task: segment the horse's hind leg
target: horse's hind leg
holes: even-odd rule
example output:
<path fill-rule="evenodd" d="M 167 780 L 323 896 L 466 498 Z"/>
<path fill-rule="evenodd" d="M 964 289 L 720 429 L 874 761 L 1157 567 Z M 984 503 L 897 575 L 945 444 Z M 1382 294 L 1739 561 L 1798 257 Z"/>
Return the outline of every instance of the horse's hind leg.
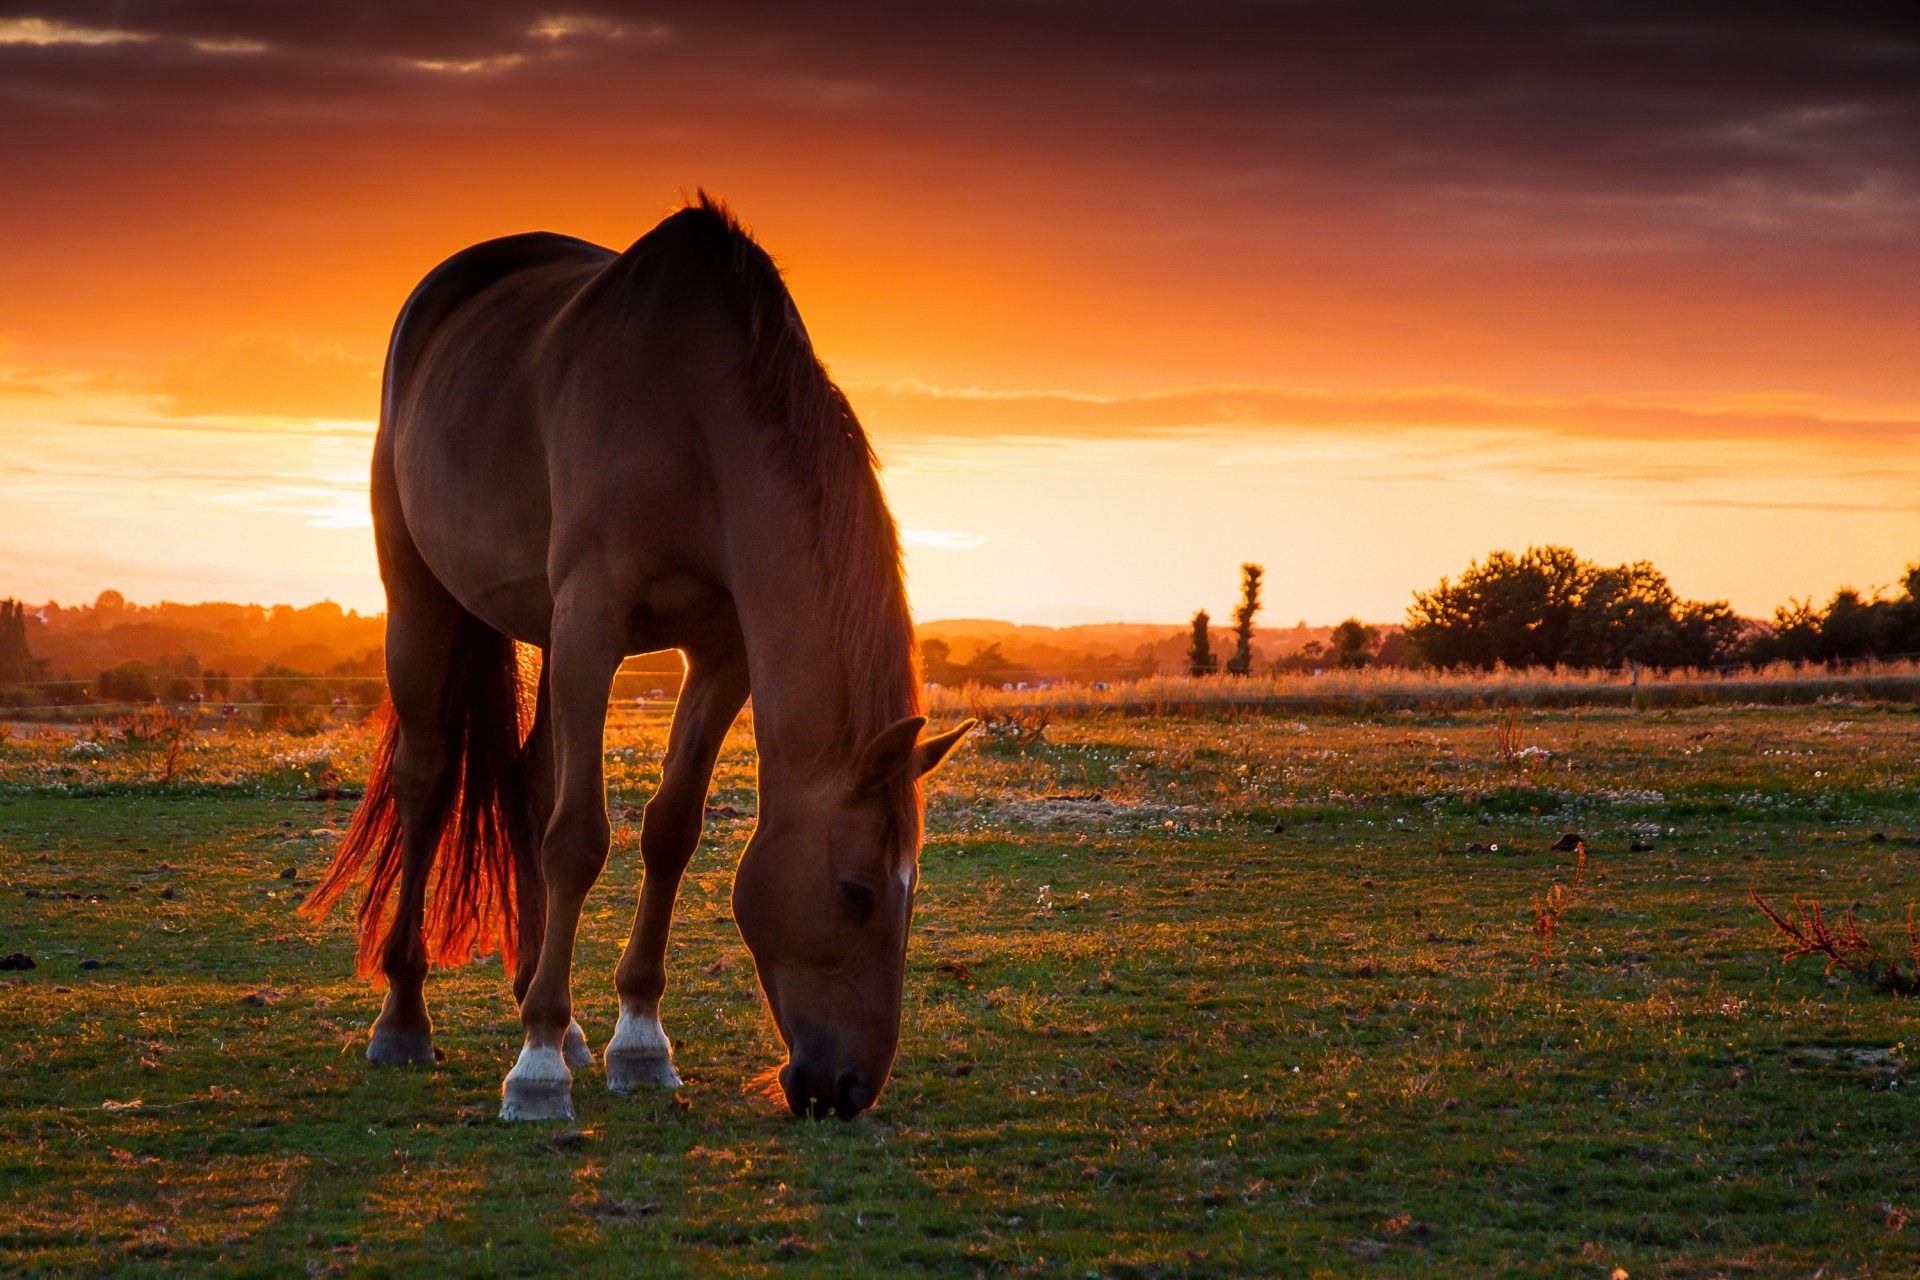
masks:
<path fill-rule="evenodd" d="M 386 1064 L 434 1062 L 431 1022 L 423 995 L 428 959 L 422 932 L 426 887 L 453 787 L 443 719 L 447 682 L 461 615 L 457 605 L 441 591 L 427 591 L 410 598 L 390 599 L 387 638 L 387 673 L 398 733 L 392 766 L 392 786 L 401 829 L 402 848 L 398 900 L 380 960 L 389 987 L 366 1052 L 369 1061 Z"/>
<path fill-rule="evenodd" d="M 621 1093 L 646 1085 L 676 1087 L 680 1082 L 658 1014 L 665 981 L 664 963 L 672 910 L 681 878 L 700 837 L 709 783 L 721 745 L 748 692 L 747 668 L 736 648 L 722 657 L 690 657 L 688 676 L 675 713 L 659 789 L 646 806 L 641 841 L 644 877 L 630 940 L 615 974 L 621 1007 L 616 1032 L 604 1053 L 608 1087 Z"/>
<path fill-rule="evenodd" d="M 595 581 L 557 597 L 551 645 L 548 654 L 556 777 L 552 814 L 546 826 L 540 858 L 548 898 L 538 963 L 521 1005 L 524 1047 L 503 1084 L 502 1119 L 558 1119 L 572 1116 L 571 1077 L 562 1050 L 571 1021 L 570 977 L 573 948 L 584 900 L 605 864 L 610 838 L 604 791 L 603 738 L 610 685 L 621 660 L 625 620 L 612 614 L 603 584 Z"/>
<path fill-rule="evenodd" d="M 528 847 L 537 849 L 553 811 L 556 784 L 550 673 L 543 663 L 537 687 L 534 718 L 526 744 L 526 766 L 528 770 L 531 830 L 525 834 Z M 523 879 L 516 888 L 520 946 L 516 958 L 513 988 L 516 1003 L 524 1002 L 537 968 L 546 910 L 544 878 Z M 595 1058 L 576 1019 L 570 1021 L 562 1046 L 565 1064 L 574 1071 L 591 1065 Z"/>

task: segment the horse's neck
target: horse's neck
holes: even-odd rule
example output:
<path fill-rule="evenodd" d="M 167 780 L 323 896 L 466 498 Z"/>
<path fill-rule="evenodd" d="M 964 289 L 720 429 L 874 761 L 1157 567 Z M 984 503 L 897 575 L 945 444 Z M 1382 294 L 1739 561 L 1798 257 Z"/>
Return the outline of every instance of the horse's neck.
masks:
<path fill-rule="evenodd" d="M 808 520 L 788 503 L 768 503 L 754 522 L 758 531 L 736 555 L 731 588 L 744 639 L 752 689 L 754 731 L 764 779 L 781 782 L 805 782 L 845 764 L 849 707 L 846 668 L 831 612 L 828 567 L 814 548 Z"/>
<path fill-rule="evenodd" d="M 732 453 L 737 467 L 722 480 L 731 516 L 731 586 L 747 649 L 753 697 L 755 733 L 765 779 L 815 781 L 846 769 L 869 737 L 885 725 L 849 725 L 851 716 L 874 717 L 874 692 L 901 683 L 898 671 L 849 671 L 847 646 L 856 640 L 845 631 L 882 621 L 864 618 L 848 623 L 836 618 L 834 601 L 847 595 L 834 589 L 836 574 L 874 575 L 873 581 L 899 591 L 898 563 L 868 564 L 859 559 L 874 548 L 821 547 L 816 532 L 820 515 L 763 448 Z M 882 682 L 870 688 L 849 689 L 849 678 Z M 883 655 L 910 664 L 910 653 Z M 878 661 L 882 655 L 869 654 L 860 661 Z M 748 457 L 761 465 L 738 465 Z"/>
<path fill-rule="evenodd" d="M 848 763 L 848 702 L 844 667 L 822 599 L 804 602 L 792 600 L 785 609 L 777 603 L 741 611 L 752 686 L 754 734 L 764 778 L 805 783 Z M 796 584 L 800 591 L 812 595 L 812 586 Z"/>

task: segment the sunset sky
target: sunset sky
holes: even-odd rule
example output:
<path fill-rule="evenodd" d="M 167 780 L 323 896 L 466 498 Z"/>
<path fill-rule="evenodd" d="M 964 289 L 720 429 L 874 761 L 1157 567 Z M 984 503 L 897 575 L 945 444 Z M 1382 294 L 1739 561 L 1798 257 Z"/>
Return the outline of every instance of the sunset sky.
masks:
<path fill-rule="evenodd" d="M 416 279 L 448 253 L 492 235 L 547 228 L 623 247 L 701 185 L 727 199 L 782 264 L 817 347 L 874 436 L 906 543 L 916 613 L 1035 621 L 1168 620 L 1231 608 L 1242 560 L 1267 565 L 1268 622 L 1401 619 L 1411 593 L 1494 549 L 1558 541 L 1597 561 L 1654 560 L 1683 593 L 1763 616 L 1789 597 L 1892 584 L 1920 547 L 1920 29 L 1895 6 L 1356 3 L 629 4 L 0 2 L 0 594 L 76 602 L 115 587 L 135 601 L 219 599 L 383 607 L 365 511 L 365 479 L 386 330 Z"/>

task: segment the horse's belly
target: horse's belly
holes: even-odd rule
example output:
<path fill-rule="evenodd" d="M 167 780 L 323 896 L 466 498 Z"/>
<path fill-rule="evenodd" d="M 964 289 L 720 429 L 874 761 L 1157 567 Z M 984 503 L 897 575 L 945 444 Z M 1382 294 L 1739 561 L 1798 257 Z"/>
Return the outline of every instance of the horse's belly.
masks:
<path fill-rule="evenodd" d="M 627 652 L 645 652 L 704 640 L 732 625 L 730 604 L 711 567 L 695 549 L 708 527 L 703 509 L 686 501 L 695 485 L 685 473 L 687 459 L 668 449 L 644 451 L 651 465 L 632 465 L 638 449 L 613 450 L 590 484 L 563 487 L 565 526 L 556 531 L 546 459 L 532 430 L 523 434 L 500 431 L 452 440 L 438 431 L 411 448 L 404 432 L 396 443 L 396 477 L 407 527 L 426 566 L 463 607 L 493 628 L 522 642 L 547 647 L 554 601 L 550 573 L 556 537 L 563 546 L 593 546 L 586 571 L 606 597 L 618 601 Z"/>
<path fill-rule="evenodd" d="M 396 442 L 396 478 L 408 532 L 421 556 L 434 575 L 462 606 L 492 627 L 525 643 L 545 645 L 553 605 L 547 577 L 547 551 L 550 526 L 544 464 L 533 432 L 470 429 L 455 435 L 401 432 Z"/>

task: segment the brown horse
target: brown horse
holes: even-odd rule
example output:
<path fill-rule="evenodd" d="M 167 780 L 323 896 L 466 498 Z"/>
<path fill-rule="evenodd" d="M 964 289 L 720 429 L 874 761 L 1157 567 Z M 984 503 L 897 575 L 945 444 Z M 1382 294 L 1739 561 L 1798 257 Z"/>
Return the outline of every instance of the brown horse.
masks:
<path fill-rule="evenodd" d="M 920 778 L 944 758 L 971 724 L 925 739 L 897 538 L 862 427 L 818 360 L 775 265 L 724 208 L 703 194 L 621 253 L 550 233 L 496 239 L 456 254 L 429 274 L 404 305 L 391 338 L 372 472 L 372 514 L 388 602 L 387 669 L 394 715 L 346 841 L 306 908 L 317 917 L 366 873 L 359 920 L 360 970 L 389 984 L 367 1051 L 374 1063 L 430 1062 L 435 1057 L 423 989 L 426 969 L 499 946 L 513 973 L 526 1044 L 503 1084 L 503 1119 L 570 1117 L 572 1072 L 593 1060 L 571 1011 L 570 968 L 581 908 L 609 853 L 602 742 L 611 682 L 624 656 L 677 647 L 688 665 L 657 792 L 645 809 L 640 849 L 645 873 L 630 941 L 615 973 L 621 1013 L 604 1058 L 610 1088 L 680 1084 L 658 1016 L 673 900 L 701 831 L 706 793 L 722 739 L 752 690 L 759 765 L 759 818 L 736 874 L 732 905 L 788 1057 L 778 1082 L 795 1113 L 853 1115 L 879 1097 L 897 1049 L 907 935 L 922 831 Z M 515 641 L 543 652 L 529 725 Z"/>

